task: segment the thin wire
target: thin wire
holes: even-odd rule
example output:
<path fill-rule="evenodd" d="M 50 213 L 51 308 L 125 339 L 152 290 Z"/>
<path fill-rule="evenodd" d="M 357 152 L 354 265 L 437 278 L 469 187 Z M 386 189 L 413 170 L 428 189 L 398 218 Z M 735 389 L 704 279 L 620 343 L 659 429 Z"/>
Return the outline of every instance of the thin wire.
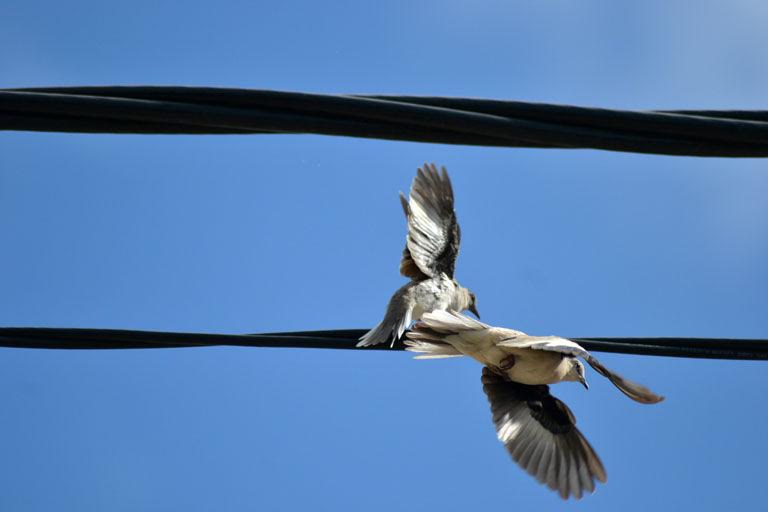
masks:
<path fill-rule="evenodd" d="M 223 134 L 306 133 L 409 141 L 488 146 L 573 149 L 580 148 L 672 155 L 734 157 L 768 157 L 768 111 L 630 111 L 508 101 L 462 98 L 368 95 L 331 95 L 262 90 L 184 87 L 116 87 L 77 87 L 0 89 L 0 130 L 79 132 L 88 133 Z"/>
<path fill-rule="evenodd" d="M 392 349 L 386 344 L 356 349 L 355 344 L 366 331 L 357 329 L 232 335 L 224 334 L 164 332 L 128 330 L 53 328 L 7 328 L 0 328 L 0 347 L 38 349 L 132 349 L 231 346 L 276 348 L 352 349 L 361 350 L 404 350 L 404 345 L 398 341 Z M 584 346 L 587 350 L 628 354 L 717 359 L 768 360 L 768 340 L 750 339 L 678 338 L 620 338 L 588 337 L 584 338 L 571 338 Z"/>

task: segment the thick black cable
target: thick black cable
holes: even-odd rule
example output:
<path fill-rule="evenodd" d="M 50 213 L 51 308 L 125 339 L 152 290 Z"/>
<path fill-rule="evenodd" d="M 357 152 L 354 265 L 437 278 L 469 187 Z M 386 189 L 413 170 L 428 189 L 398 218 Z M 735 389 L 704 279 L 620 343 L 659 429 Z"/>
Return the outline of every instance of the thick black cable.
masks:
<path fill-rule="evenodd" d="M 230 346 L 278 348 L 352 349 L 359 350 L 391 350 L 387 344 L 364 348 L 356 348 L 357 339 L 367 330 L 337 330 L 235 335 L 227 334 L 189 333 L 102 329 L 44 328 L 7 328 L 0 328 L 0 347 L 38 349 L 131 349 Z M 628 354 L 717 359 L 768 360 L 768 340 L 693 338 L 571 338 L 584 346 L 587 350 Z M 404 350 L 404 345 L 398 341 L 393 350 Z"/>
<path fill-rule="evenodd" d="M 259 90 L 181 87 L 146 87 L 74 87 L 11 89 L 0 90 L 0 130 L 51 131 L 98 133 L 311 133 L 425 142 L 510 147 L 587 148 L 632 152 L 697 156 L 768 157 L 768 111 L 628 111 L 481 99 L 374 95 L 331 95 Z"/>

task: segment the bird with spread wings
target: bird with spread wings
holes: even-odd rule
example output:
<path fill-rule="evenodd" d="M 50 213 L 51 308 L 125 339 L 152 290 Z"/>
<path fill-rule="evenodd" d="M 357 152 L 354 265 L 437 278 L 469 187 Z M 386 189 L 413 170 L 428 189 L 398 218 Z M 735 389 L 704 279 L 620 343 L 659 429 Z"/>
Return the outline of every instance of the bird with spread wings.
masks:
<path fill-rule="evenodd" d="M 565 499 L 572 496 L 578 499 L 595 489 L 595 481 L 606 482 L 607 475 L 602 463 L 593 448 L 576 426 L 575 417 L 564 403 L 550 394 L 548 385 L 568 381 L 579 382 L 588 388 L 584 366 L 578 358 L 583 359 L 596 371 L 608 379 L 623 393 L 634 401 L 644 404 L 658 403 L 664 399 L 644 386 L 631 381 L 608 369 L 586 350 L 574 341 L 555 336 L 531 336 L 516 330 L 491 326 L 455 312 L 435 311 L 424 316 L 407 335 L 406 349 L 418 353 L 417 358 L 424 359 L 469 356 L 483 364 L 482 384 L 491 406 L 492 414 L 498 437 L 514 460 L 526 471 Z"/>
<path fill-rule="evenodd" d="M 400 199 L 409 226 L 405 247 L 400 264 L 400 273 L 412 280 L 396 291 L 389 301 L 384 318 L 379 324 L 361 337 L 357 346 L 369 346 L 387 342 L 396 343 L 413 321 L 420 319 L 423 314 L 437 310 L 451 310 L 460 312 L 468 309 L 478 317 L 475 294 L 460 285 L 454 278 L 455 266 L 460 244 L 460 228 L 456 218 L 452 185 L 444 166 L 439 172 L 434 164 L 425 164 L 418 172 L 413 181 L 408 201 L 401 192 Z"/>

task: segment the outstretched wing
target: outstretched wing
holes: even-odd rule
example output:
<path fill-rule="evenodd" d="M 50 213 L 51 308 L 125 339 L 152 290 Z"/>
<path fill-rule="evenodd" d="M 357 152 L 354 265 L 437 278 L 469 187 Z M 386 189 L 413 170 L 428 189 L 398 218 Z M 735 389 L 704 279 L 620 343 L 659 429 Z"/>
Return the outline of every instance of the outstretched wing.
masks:
<path fill-rule="evenodd" d="M 579 500 L 585 492 L 594 492 L 595 481 L 606 482 L 606 472 L 597 454 L 575 425 L 575 418 L 566 405 L 550 394 L 547 385 L 532 386 L 506 381 L 485 367 L 482 374 L 483 389 L 489 400 L 498 437 L 514 460 L 531 475 L 566 499 L 572 496 Z"/>
<path fill-rule="evenodd" d="M 409 201 L 401 194 L 401 201 L 408 223 L 408 235 L 400 266 L 400 273 L 415 280 L 420 280 L 437 276 L 442 272 L 453 278 L 460 244 L 460 229 L 455 215 L 453 190 L 447 172 L 443 166 L 439 172 L 434 164 L 426 164 L 418 170 L 411 187 Z"/>
<path fill-rule="evenodd" d="M 577 343 L 567 339 L 554 336 L 546 336 L 540 337 L 521 335 L 498 343 L 499 346 L 506 346 L 510 347 L 552 351 L 583 358 L 595 371 L 607 378 L 621 391 L 630 398 L 640 403 L 651 404 L 661 402 L 665 397 L 657 395 L 644 386 L 627 379 L 607 368 L 586 350 Z"/>
<path fill-rule="evenodd" d="M 610 380 L 619 390 L 632 399 L 638 402 L 646 404 L 653 404 L 658 403 L 664 400 L 663 396 L 657 395 L 644 386 L 624 378 L 620 375 L 610 370 L 604 366 L 595 358 L 588 353 L 584 358 L 590 365 L 593 369 Z"/>

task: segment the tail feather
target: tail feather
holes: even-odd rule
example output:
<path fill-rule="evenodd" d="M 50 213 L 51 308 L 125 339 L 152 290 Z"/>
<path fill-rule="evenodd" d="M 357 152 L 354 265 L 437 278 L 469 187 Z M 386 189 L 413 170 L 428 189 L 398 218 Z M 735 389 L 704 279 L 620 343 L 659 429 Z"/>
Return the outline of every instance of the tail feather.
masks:
<path fill-rule="evenodd" d="M 407 339 L 415 341 L 420 341 L 432 343 L 446 343 L 443 341 L 444 335 L 427 327 L 423 322 L 419 322 L 407 333 Z"/>
<path fill-rule="evenodd" d="M 362 336 L 356 346 L 361 347 L 376 345 L 382 343 L 391 342 L 393 346 L 397 340 L 400 339 L 412 321 L 412 312 L 410 308 L 400 308 L 398 303 L 393 304 L 394 299 L 389 305 L 383 321 L 375 327 Z"/>
<path fill-rule="evenodd" d="M 415 357 L 418 359 L 431 359 L 462 356 L 463 354 L 451 344 L 445 341 L 446 337 L 461 331 L 483 329 L 486 325 L 468 317 L 451 311 L 444 311 L 440 310 L 424 314 L 419 322 L 407 333 L 406 350 L 423 354 Z"/>
<path fill-rule="evenodd" d="M 405 343 L 407 351 L 419 353 L 420 355 L 415 356 L 415 359 L 437 359 L 464 356 L 452 346 L 444 343 L 434 343 L 427 341 L 413 339 L 413 332 L 410 332 Z"/>
<path fill-rule="evenodd" d="M 460 313 L 453 311 L 438 310 L 424 314 L 415 329 L 419 331 L 430 330 L 443 335 L 451 333 L 456 333 L 464 331 L 483 330 L 491 327 L 490 326 Z"/>

